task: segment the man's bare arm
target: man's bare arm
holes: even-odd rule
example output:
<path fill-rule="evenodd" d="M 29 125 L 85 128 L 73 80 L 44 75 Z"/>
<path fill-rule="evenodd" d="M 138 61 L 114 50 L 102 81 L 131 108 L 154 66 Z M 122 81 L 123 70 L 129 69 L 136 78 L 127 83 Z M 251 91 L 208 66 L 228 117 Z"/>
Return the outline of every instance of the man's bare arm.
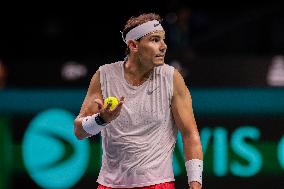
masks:
<path fill-rule="evenodd" d="M 97 71 L 92 78 L 85 98 L 84 100 L 79 114 L 74 121 L 74 132 L 77 138 L 79 139 L 83 139 L 92 135 L 90 133 L 96 134 L 101 131 L 104 127 L 100 125 L 98 125 L 94 119 L 98 116 L 107 124 L 118 117 L 121 111 L 123 103 L 124 103 L 124 97 L 120 97 L 118 105 L 113 109 L 112 110 L 110 109 L 111 105 L 111 103 L 108 104 L 107 107 L 103 107 L 103 99 L 100 82 L 100 73 L 101 72 Z M 85 120 L 85 125 L 83 124 L 83 120 Z M 87 130 L 89 132 L 86 132 L 86 128 Z M 82 126 L 84 125 L 85 127 Z"/>
<path fill-rule="evenodd" d="M 177 126 L 180 132 L 181 132 L 184 150 L 184 155 L 186 161 L 194 159 L 203 160 L 202 148 L 200 138 L 195 119 L 192 106 L 192 101 L 190 93 L 180 73 L 175 69 L 174 76 L 174 88 L 172 102 L 172 112 Z M 200 184 L 197 182 L 190 183 L 190 188 L 201 188 Z"/>
<path fill-rule="evenodd" d="M 79 139 L 83 139 L 90 136 L 83 128 L 82 125 L 82 119 L 87 116 L 90 116 L 100 111 L 99 110 L 98 103 L 95 101 L 99 100 L 103 101 L 100 82 L 100 73 L 98 70 L 93 76 L 90 82 L 89 87 L 87 91 L 87 93 L 81 107 L 79 114 L 74 121 L 74 132 L 77 138 Z"/>

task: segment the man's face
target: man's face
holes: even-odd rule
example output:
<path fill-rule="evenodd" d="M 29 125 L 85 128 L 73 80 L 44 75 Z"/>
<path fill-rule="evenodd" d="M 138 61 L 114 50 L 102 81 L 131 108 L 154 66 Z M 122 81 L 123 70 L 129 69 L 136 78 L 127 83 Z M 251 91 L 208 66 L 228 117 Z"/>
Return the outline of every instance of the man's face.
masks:
<path fill-rule="evenodd" d="M 140 62 L 156 66 L 164 64 L 165 52 L 166 54 L 167 46 L 164 41 L 165 39 L 165 32 L 163 31 L 157 31 L 152 33 L 151 33 L 141 38 L 141 39 L 138 43 L 138 57 L 140 60 Z"/>

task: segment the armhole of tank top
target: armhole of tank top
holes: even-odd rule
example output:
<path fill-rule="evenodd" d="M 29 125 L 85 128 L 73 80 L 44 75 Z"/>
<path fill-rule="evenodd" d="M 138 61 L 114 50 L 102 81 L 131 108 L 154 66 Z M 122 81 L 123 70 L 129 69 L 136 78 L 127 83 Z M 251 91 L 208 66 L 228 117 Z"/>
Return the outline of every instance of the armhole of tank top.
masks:
<path fill-rule="evenodd" d="M 164 74 L 166 77 L 168 91 L 169 99 L 170 104 L 173 96 L 173 79 L 174 71 L 174 67 L 169 65 L 165 65 L 162 69 L 163 76 Z"/>
<path fill-rule="evenodd" d="M 174 74 L 174 67 L 170 66 L 169 67 L 168 72 L 169 70 L 169 74 L 170 78 L 169 76 L 170 83 L 169 81 L 170 86 L 169 89 L 170 89 L 169 94 L 170 92 L 169 96 L 170 94 L 170 102 L 171 102 L 173 95 L 173 91 L 174 83 L 173 85 L 174 80 L 173 82 L 174 78 L 173 79 Z"/>
<path fill-rule="evenodd" d="M 105 83 L 104 74 L 104 67 L 102 66 L 99 67 L 100 77 L 100 84 L 103 98 L 105 98 L 105 84 L 104 81 Z"/>

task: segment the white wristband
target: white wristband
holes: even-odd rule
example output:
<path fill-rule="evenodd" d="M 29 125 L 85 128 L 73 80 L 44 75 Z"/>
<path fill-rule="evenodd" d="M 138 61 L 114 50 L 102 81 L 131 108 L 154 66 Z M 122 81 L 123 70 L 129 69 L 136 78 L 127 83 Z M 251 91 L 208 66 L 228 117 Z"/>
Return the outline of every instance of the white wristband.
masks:
<path fill-rule="evenodd" d="M 100 114 L 96 113 L 98 114 L 95 114 L 91 116 L 84 117 L 82 121 L 82 126 L 84 130 L 88 133 L 92 135 L 96 135 L 97 134 L 104 128 L 106 127 L 103 125 L 99 125 L 96 121 L 96 117 Z"/>
<path fill-rule="evenodd" d="M 186 161 L 185 166 L 186 166 L 186 170 L 188 178 L 188 183 L 195 181 L 200 183 L 202 186 L 202 179 L 203 165 L 203 161 L 198 159 L 194 159 Z"/>

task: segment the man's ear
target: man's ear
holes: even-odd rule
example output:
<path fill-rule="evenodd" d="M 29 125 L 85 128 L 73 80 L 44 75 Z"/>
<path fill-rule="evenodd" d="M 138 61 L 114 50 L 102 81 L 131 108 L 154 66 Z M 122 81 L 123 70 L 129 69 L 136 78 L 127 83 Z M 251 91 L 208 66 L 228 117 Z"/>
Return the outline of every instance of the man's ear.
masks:
<path fill-rule="evenodd" d="M 135 52 L 139 51 L 138 50 L 138 45 L 137 41 L 131 40 L 128 42 L 128 46 L 130 50 L 130 51 Z"/>

